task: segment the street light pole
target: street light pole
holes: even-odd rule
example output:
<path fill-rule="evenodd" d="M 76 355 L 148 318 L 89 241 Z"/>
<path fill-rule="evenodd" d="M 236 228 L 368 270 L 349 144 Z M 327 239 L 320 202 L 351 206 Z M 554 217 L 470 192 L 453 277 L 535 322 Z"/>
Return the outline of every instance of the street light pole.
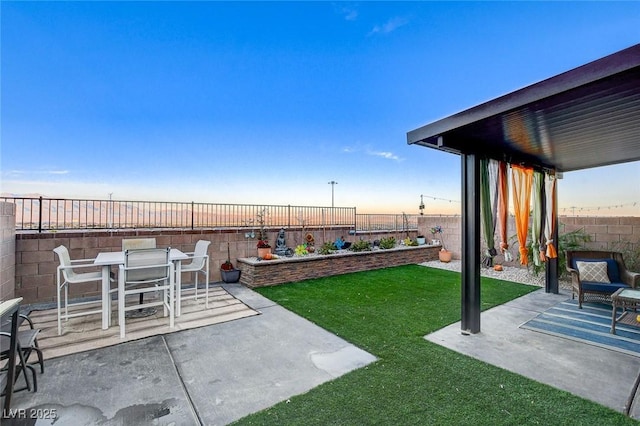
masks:
<path fill-rule="evenodd" d="M 331 206 L 333 209 L 334 205 L 334 186 L 339 183 L 338 182 L 331 180 L 333 181 L 328 182 L 328 184 L 332 185 L 332 204 Z"/>

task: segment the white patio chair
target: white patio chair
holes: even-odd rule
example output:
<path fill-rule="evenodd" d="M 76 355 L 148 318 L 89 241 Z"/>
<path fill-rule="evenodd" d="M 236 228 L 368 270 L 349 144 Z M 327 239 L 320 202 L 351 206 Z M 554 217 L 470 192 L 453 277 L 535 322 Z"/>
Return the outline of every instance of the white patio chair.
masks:
<path fill-rule="evenodd" d="M 136 238 L 134 239 L 122 239 L 122 251 L 139 249 L 143 249 L 156 248 L 156 238 Z"/>
<path fill-rule="evenodd" d="M 68 249 L 62 245 L 53 249 L 59 260 L 59 265 L 57 269 L 57 309 L 58 335 L 62 335 L 62 318 L 66 321 L 70 318 L 88 315 L 102 314 L 102 303 L 100 303 L 100 309 L 79 310 L 69 314 L 69 307 L 88 305 L 97 303 L 94 301 L 83 301 L 70 303 L 68 299 L 69 285 L 91 282 L 102 282 L 102 272 L 98 271 L 78 273 L 77 270 L 89 268 L 96 268 L 93 264 L 94 259 L 85 259 L 71 260 Z M 62 304 L 62 300 L 61 292 L 64 291 L 64 303 Z M 64 307 L 64 313 L 61 311 Z"/>
<path fill-rule="evenodd" d="M 163 249 L 149 249 L 129 250 L 125 251 L 125 264 L 119 266 L 118 283 L 118 321 L 120 328 L 120 337 L 125 338 L 125 312 L 155 306 L 164 306 L 164 316 L 169 316 L 170 328 L 174 328 L 174 280 L 175 276 L 174 267 L 169 257 L 170 248 Z M 136 305 L 126 305 L 126 296 L 131 295 L 143 295 L 152 292 L 161 292 L 161 300 L 149 300 L 143 303 L 141 299 Z"/>
<path fill-rule="evenodd" d="M 122 239 L 122 251 L 131 250 L 156 248 L 156 238 L 132 238 L 128 239 Z M 144 295 L 142 292 L 139 296 L 139 303 L 143 304 L 144 299 Z"/>
<path fill-rule="evenodd" d="M 199 240 L 196 244 L 194 251 L 185 253 L 190 258 L 191 262 L 189 263 L 182 263 L 181 272 L 194 273 L 195 277 L 194 281 L 195 293 L 193 297 L 197 300 L 198 298 L 198 274 L 202 273 L 204 277 L 205 287 L 205 305 L 208 309 L 209 270 L 209 263 L 208 248 L 211 242 L 206 240 Z M 181 306 L 180 308 L 182 288 L 177 290 L 181 293 L 177 295 L 178 302 L 177 305 L 177 316 L 180 316 Z"/>

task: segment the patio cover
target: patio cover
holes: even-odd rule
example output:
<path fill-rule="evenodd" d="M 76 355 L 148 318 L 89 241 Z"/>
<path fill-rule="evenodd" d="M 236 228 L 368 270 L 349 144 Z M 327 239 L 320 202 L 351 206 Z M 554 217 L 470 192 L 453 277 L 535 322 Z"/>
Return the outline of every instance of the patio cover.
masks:
<path fill-rule="evenodd" d="M 640 43 L 621 51 L 413 130 L 407 133 L 407 142 L 461 155 L 462 168 L 462 332 L 475 333 L 480 331 L 480 217 L 479 160 L 483 157 L 525 165 L 547 171 L 565 172 L 640 160 Z M 557 260 L 547 262 L 546 291 L 558 293 Z"/>

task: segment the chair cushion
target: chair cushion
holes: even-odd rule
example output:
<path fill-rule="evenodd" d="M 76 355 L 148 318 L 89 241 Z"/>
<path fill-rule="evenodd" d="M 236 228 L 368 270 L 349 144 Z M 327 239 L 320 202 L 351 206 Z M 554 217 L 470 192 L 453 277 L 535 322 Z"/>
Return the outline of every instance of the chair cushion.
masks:
<path fill-rule="evenodd" d="M 609 278 L 611 282 L 622 282 L 622 279 L 621 279 L 619 270 L 618 265 L 615 259 L 604 259 L 604 260 L 607 264 L 607 271 Z"/>
<path fill-rule="evenodd" d="M 582 281 L 581 284 L 583 292 L 598 292 L 603 293 L 612 294 L 616 291 L 621 288 L 631 288 L 631 287 L 621 282 L 607 283 L 598 282 Z"/>
<path fill-rule="evenodd" d="M 611 282 L 607 274 L 607 263 L 603 261 L 601 262 L 589 262 L 577 261 L 576 265 L 578 269 L 581 281 L 597 282 L 602 283 L 609 283 Z"/>
<path fill-rule="evenodd" d="M 615 259 L 607 258 L 595 259 L 581 258 L 572 259 L 572 269 L 578 269 L 577 262 L 607 262 L 607 273 L 610 282 L 621 282 L 621 279 L 618 265 Z"/>

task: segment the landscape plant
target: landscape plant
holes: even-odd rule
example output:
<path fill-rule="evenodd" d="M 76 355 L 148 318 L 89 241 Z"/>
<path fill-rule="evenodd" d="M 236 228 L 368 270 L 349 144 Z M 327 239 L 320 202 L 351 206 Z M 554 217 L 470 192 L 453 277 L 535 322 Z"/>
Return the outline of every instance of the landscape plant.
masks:
<path fill-rule="evenodd" d="M 257 248 L 269 248 L 271 247 L 268 241 L 268 237 L 266 231 L 266 218 L 268 214 L 268 208 L 264 207 L 256 213 L 256 222 L 259 226 L 258 235 L 258 239 Z"/>
<path fill-rule="evenodd" d="M 323 255 L 327 255 L 335 253 L 337 249 L 333 242 L 326 242 L 321 245 L 321 246 L 318 251 L 318 253 Z"/>
<path fill-rule="evenodd" d="M 408 215 L 404 212 L 402 212 L 403 228 L 403 229 L 405 232 L 407 238 L 409 237 L 410 227 L 409 223 L 409 219 Z"/>
<path fill-rule="evenodd" d="M 295 249 L 295 255 L 298 256 L 305 256 L 309 254 L 307 247 L 305 244 L 299 244 L 301 245 L 297 245 Z"/>
<path fill-rule="evenodd" d="M 606 407 L 461 354 L 425 340 L 424 335 L 460 320 L 460 273 L 417 266 L 408 265 L 311 280 L 285 285 L 256 289 L 263 295 L 376 356 L 377 361 L 237 422 L 242 425 L 280 425 L 284 424 L 325 425 L 431 425 L 614 425 L 638 424 L 634 420 Z M 539 288 L 482 277 L 481 291 L 482 309 L 487 309 Z"/>
<path fill-rule="evenodd" d="M 302 209 L 300 209 L 299 213 L 296 219 L 301 228 L 301 233 L 302 237 L 307 235 L 305 230 L 308 222 L 308 219 L 304 217 L 304 213 Z"/>
<path fill-rule="evenodd" d="M 403 241 L 404 245 L 407 246 L 416 246 L 418 245 L 417 241 L 414 240 L 408 237 L 406 237 Z"/>
<path fill-rule="evenodd" d="M 441 250 L 446 250 L 445 247 L 443 237 L 442 238 L 443 231 L 442 227 L 439 225 L 436 226 L 431 228 L 430 227 L 430 231 L 433 239 L 436 239 L 436 234 L 438 234 L 441 245 Z"/>
<path fill-rule="evenodd" d="M 566 267 L 566 256 L 564 252 L 574 250 L 587 250 L 586 243 L 593 241 L 592 240 L 590 234 L 586 233 L 583 227 L 569 232 L 559 232 L 558 240 L 558 267 L 561 278 L 568 274 Z"/>
<path fill-rule="evenodd" d="M 384 237 L 380 239 L 379 247 L 382 249 L 390 249 L 395 247 L 396 245 L 396 239 L 393 237 Z"/>
<path fill-rule="evenodd" d="M 636 272 L 640 272 L 640 240 L 638 240 L 634 243 L 630 241 L 622 241 L 616 242 L 611 245 L 611 250 L 616 251 L 622 253 L 624 261 L 626 268 L 630 271 Z"/>
<path fill-rule="evenodd" d="M 221 265 L 221 269 L 225 271 L 232 271 L 235 269 L 232 262 L 231 263 L 230 254 L 230 245 L 227 241 L 227 258 L 225 262 Z"/>
<path fill-rule="evenodd" d="M 355 252 L 370 251 L 371 249 L 371 242 L 367 240 L 359 240 L 352 243 L 348 250 Z"/>

